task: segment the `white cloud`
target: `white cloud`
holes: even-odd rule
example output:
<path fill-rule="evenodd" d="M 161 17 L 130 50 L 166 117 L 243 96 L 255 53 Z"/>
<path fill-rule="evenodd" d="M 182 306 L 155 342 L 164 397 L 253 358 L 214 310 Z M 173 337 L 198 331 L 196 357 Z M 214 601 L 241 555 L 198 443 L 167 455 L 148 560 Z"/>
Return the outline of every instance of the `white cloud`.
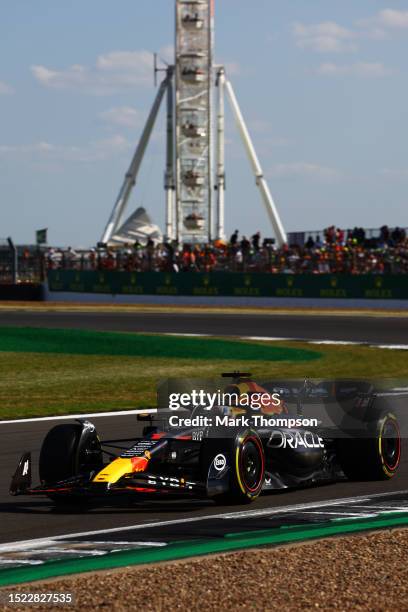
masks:
<path fill-rule="evenodd" d="M 408 11 L 402 11 L 391 9 L 384 9 L 373 16 L 359 21 L 355 24 L 362 29 L 361 36 L 367 38 L 375 39 L 379 40 L 388 38 L 390 36 L 390 32 L 397 30 L 408 30 Z"/>
<path fill-rule="evenodd" d="M 14 93 L 14 88 L 2 81 L 0 81 L 0 95 L 9 95 Z"/>
<path fill-rule="evenodd" d="M 41 141 L 41 142 L 31 144 L 9 145 L 0 145 L 0 155 L 6 156 L 16 154 L 21 154 L 23 155 L 35 153 L 49 153 L 55 150 L 55 147 L 49 143 Z"/>
<path fill-rule="evenodd" d="M 175 58 L 175 49 L 173 45 L 168 45 L 166 46 L 161 48 L 158 54 L 158 60 L 164 61 L 166 63 L 170 64 L 174 64 Z"/>
<path fill-rule="evenodd" d="M 402 11 L 391 9 L 384 9 L 372 17 L 356 21 L 353 28 L 346 28 L 332 21 L 323 22 L 309 25 L 298 22 L 293 24 L 292 30 L 297 46 L 303 49 L 309 49 L 322 53 L 340 53 L 357 51 L 359 41 L 368 39 L 375 40 L 382 40 L 388 38 L 390 30 L 408 30 L 408 11 Z"/>
<path fill-rule="evenodd" d="M 408 180 L 408 169 L 395 169 L 385 168 L 381 170 L 381 175 L 388 179 L 404 180 Z"/>
<path fill-rule="evenodd" d="M 51 68 L 41 65 L 35 65 L 30 68 L 35 78 L 43 86 L 56 89 L 80 91 L 97 95 L 105 95 L 131 88 L 148 86 L 153 83 L 153 56 L 150 52 L 143 50 L 137 51 L 114 51 L 98 56 L 94 66 L 87 66 L 80 64 L 75 64 L 60 70 Z M 162 50 L 166 57 L 169 52 L 169 48 L 167 47 Z"/>
<path fill-rule="evenodd" d="M 96 68 L 102 72 L 118 73 L 126 76 L 134 73 L 138 75 L 138 78 L 144 79 L 147 68 L 151 74 L 152 66 L 152 55 L 150 52 L 142 50 L 143 51 L 113 51 L 103 55 L 98 56 L 96 63 Z"/>
<path fill-rule="evenodd" d="M 365 78 L 382 78 L 394 73 L 394 71 L 386 67 L 383 63 L 377 62 L 372 63 L 364 62 L 355 63 L 346 65 L 342 65 L 331 63 L 324 63 L 319 66 L 317 70 L 317 73 L 324 76 L 343 76 L 343 75 L 360 77 Z"/>
<path fill-rule="evenodd" d="M 270 175 L 275 178 L 292 178 L 297 177 L 329 182 L 337 180 L 341 177 L 341 173 L 336 169 L 312 163 L 304 162 L 293 162 L 295 163 L 282 164 L 278 164 L 273 167 Z"/>
<path fill-rule="evenodd" d="M 380 11 L 375 19 L 377 23 L 385 27 L 391 28 L 404 29 L 408 29 L 408 11 L 401 11 L 390 9 L 386 9 L 381 11 Z"/>
<path fill-rule="evenodd" d="M 356 34 L 352 31 L 341 26 L 334 22 L 324 22 L 311 25 L 307 25 L 298 22 L 293 25 L 293 33 L 298 47 L 324 53 L 331 53 L 352 52 L 357 50 L 356 40 Z"/>
<path fill-rule="evenodd" d="M 137 128 L 141 126 L 142 120 L 140 112 L 135 108 L 127 106 L 120 107 L 115 107 L 100 113 L 100 118 L 105 122 L 110 124 L 128 127 L 133 128 Z"/>
<path fill-rule="evenodd" d="M 379 41 L 384 40 L 388 37 L 387 32 L 382 28 L 372 23 L 368 28 L 361 31 L 359 36 L 363 39 L 375 40 Z"/>
<path fill-rule="evenodd" d="M 102 161 L 118 155 L 128 150 L 131 145 L 125 138 L 119 135 L 115 135 L 110 138 L 91 142 L 85 145 L 80 146 L 72 145 L 55 145 L 49 142 L 41 141 L 36 143 L 15 145 L 0 145 L 0 156 L 7 157 L 22 158 L 32 158 L 36 161 L 41 160 L 88 162 Z"/>

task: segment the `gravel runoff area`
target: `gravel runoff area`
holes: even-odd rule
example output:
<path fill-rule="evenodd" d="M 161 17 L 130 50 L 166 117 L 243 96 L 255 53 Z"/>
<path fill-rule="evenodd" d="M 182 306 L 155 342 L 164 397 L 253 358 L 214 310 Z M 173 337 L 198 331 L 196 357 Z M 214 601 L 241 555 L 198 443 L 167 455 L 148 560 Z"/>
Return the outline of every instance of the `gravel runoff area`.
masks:
<path fill-rule="evenodd" d="M 286 547 L 257 549 L 147 566 L 129 567 L 118 570 L 84 574 L 66 578 L 28 584 L 2 590 L 17 592 L 72 592 L 76 600 L 74 606 L 64 606 L 57 609 L 125 611 L 139 609 L 144 611 L 195 610 L 221 611 L 228 610 L 281 610 L 285 611 L 310 610 L 366 610 L 375 611 L 408 610 L 408 529 L 397 529 L 365 534 L 326 539 Z M 14 606 L 2 606 L 0 610 L 28 610 Z M 50 610 L 50 607 L 35 606 L 35 610 Z"/>

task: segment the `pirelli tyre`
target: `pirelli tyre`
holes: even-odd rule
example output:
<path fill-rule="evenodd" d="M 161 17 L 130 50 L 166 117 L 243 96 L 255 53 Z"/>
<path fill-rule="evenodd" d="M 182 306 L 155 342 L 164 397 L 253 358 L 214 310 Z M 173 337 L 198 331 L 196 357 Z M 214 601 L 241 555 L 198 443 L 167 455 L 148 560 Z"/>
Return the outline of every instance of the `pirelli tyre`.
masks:
<path fill-rule="evenodd" d="M 101 468 L 102 462 L 102 453 L 99 439 L 95 430 L 90 427 L 79 424 L 62 424 L 56 426 L 49 431 L 44 440 L 41 448 L 39 462 L 39 476 L 42 484 L 51 486 L 61 481 L 83 474 L 89 474 Z M 57 502 L 77 501 L 76 499 L 60 494 L 49 494 L 50 498 Z"/>
<path fill-rule="evenodd" d="M 397 418 L 391 411 L 381 411 L 368 423 L 366 437 L 353 439 L 338 439 L 339 449 L 339 458 L 340 464 L 346 476 L 352 480 L 386 480 L 392 478 L 396 473 L 400 464 L 401 452 L 401 439 L 399 426 Z"/>
<path fill-rule="evenodd" d="M 217 503 L 230 504 L 246 504 L 256 500 L 262 490 L 265 474 L 265 456 L 262 442 L 258 434 L 252 430 L 246 430 L 226 439 L 210 439 L 203 441 L 203 451 L 207 465 L 212 464 L 217 471 L 222 467 L 221 463 L 226 462 L 228 478 L 227 490 L 212 497 Z"/>

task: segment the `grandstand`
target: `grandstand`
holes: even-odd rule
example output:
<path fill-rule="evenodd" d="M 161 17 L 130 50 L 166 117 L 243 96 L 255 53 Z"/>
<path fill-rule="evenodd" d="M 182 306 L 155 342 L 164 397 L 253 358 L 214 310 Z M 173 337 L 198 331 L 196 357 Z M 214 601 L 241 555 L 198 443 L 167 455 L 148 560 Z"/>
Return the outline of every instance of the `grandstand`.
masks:
<path fill-rule="evenodd" d="M 80 271 L 111 270 L 134 272 L 265 272 L 273 274 L 408 274 L 408 247 L 407 230 L 403 228 L 390 228 L 385 225 L 378 229 L 355 228 L 347 231 L 332 226 L 320 231 L 295 234 L 296 239 L 278 248 L 271 238 L 262 238 L 259 232 L 250 237 L 234 232 L 229 241 L 216 240 L 207 244 L 186 244 L 180 245 L 176 242 L 156 243 L 150 238 L 143 245 L 139 242 L 123 244 L 115 248 L 98 248 L 89 250 L 59 249 L 49 249 L 43 253 L 45 268 L 49 270 L 76 270 Z"/>

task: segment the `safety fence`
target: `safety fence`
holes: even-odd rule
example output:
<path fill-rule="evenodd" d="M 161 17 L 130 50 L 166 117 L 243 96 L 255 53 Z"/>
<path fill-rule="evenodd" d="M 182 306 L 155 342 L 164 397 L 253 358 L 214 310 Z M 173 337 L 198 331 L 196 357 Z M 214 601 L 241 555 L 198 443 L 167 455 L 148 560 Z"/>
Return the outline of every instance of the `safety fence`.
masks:
<path fill-rule="evenodd" d="M 0 284 L 33 283 L 38 283 L 44 280 L 44 257 L 42 251 L 35 246 L 18 246 L 14 244 L 11 238 L 0 238 Z"/>
<path fill-rule="evenodd" d="M 17 258 L 17 249 L 10 238 L 0 238 L 0 283 L 15 283 L 17 278 L 17 267 L 18 263 Z"/>

